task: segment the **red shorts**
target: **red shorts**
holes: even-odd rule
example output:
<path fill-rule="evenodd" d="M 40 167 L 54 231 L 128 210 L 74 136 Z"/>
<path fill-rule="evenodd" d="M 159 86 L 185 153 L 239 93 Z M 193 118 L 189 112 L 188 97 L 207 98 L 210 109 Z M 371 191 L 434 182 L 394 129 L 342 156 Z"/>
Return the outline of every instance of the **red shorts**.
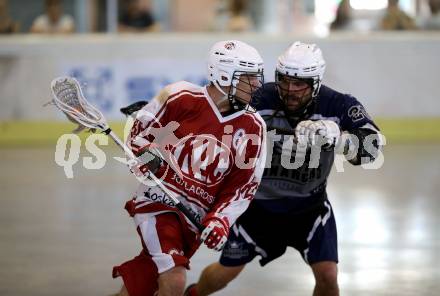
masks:
<path fill-rule="evenodd" d="M 141 208 L 134 213 L 134 220 L 141 239 L 143 250 L 139 256 L 118 266 L 113 268 L 113 277 L 122 276 L 125 285 L 130 295 L 130 296 L 143 295 L 153 295 L 158 288 L 157 281 L 159 274 L 171 269 L 176 266 L 183 266 L 189 269 L 189 260 L 192 256 L 199 245 L 196 235 L 186 227 L 185 223 L 178 214 L 171 212 L 160 213 L 152 212 L 143 213 Z"/>

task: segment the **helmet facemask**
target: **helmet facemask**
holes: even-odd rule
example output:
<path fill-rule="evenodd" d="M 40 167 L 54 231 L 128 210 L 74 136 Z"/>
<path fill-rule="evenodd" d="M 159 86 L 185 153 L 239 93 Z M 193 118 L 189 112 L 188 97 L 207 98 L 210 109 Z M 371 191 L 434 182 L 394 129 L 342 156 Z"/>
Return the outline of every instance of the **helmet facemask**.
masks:
<path fill-rule="evenodd" d="M 275 79 L 276 85 L 279 95 L 281 99 L 284 103 L 286 111 L 291 115 L 300 116 L 305 113 L 306 109 L 310 106 L 314 99 L 317 95 L 317 84 L 320 84 L 316 79 L 312 78 L 299 77 L 287 75 L 276 71 L 275 74 Z"/>
<path fill-rule="evenodd" d="M 326 64 L 321 51 L 315 44 L 308 44 L 297 41 L 292 44 L 284 53 L 279 56 L 275 74 L 276 84 L 279 95 L 285 106 L 284 111 L 293 121 L 301 120 L 309 116 L 313 111 L 317 97 L 319 93 Z M 299 103 L 294 104 L 291 102 L 295 100 Z M 300 85 L 304 85 L 304 89 L 301 89 Z"/>
<path fill-rule="evenodd" d="M 235 71 L 232 76 L 231 85 L 228 92 L 228 99 L 232 109 L 235 111 L 244 110 L 248 112 L 255 112 L 255 110 L 252 106 L 257 102 L 259 98 L 261 93 L 260 89 L 262 88 L 264 81 L 263 71 L 256 73 L 241 71 Z"/>

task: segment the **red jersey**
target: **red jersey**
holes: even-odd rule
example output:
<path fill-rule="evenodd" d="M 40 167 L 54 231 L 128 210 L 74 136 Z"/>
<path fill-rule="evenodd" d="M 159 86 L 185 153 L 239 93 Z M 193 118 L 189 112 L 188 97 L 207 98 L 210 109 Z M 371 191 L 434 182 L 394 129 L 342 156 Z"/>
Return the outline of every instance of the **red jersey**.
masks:
<path fill-rule="evenodd" d="M 194 213 L 200 222 L 208 212 L 223 219 L 227 218 L 230 226 L 246 210 L 259 185 L 265 164 L 266 150 L 266 129 L 264 121 L 259 114 L 239 111 L 223 117 L 205 88 L 183 81 L 166 86 L 152 101 L 139 111 L 133 126 L 127 143 L 136 155 L 151 144 L 158 146 L 167 161 L 163 163 L 155 174 L 167 188 L 174 192 L 182 203 Z M 142 213 L 176 211 L 169 199 L 158 186 L 149 186 L 141 184 L 136 192 L 135 200 L 137 209 L 142 208 Z"/>

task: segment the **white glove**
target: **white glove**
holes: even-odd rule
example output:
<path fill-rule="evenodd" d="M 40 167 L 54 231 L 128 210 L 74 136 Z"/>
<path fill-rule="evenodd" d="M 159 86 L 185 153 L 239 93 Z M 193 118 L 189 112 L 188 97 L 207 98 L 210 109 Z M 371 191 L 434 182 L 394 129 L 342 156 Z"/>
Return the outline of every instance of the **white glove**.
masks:
<path fill-rule="evenodd" d="M 299 122 L 295 129 L 295 135 L 297 139 L 298 143 L 305 145 L 310 145 L 312 146 L 322 142 L 323 146 L 327 146 L 336 145 L 339 138 L 341 134 L 339 126 L 334 121 L 328 120 L 319 120 L 315 121 L 309 120 Z"/>

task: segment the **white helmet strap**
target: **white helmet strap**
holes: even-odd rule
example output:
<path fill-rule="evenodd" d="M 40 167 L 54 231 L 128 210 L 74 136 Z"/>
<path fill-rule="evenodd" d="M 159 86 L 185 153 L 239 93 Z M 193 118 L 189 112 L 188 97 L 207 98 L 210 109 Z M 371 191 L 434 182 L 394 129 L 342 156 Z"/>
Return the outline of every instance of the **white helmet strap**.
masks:
<path fill-rule="evenodd" d="M 212 83 L 214 84 L 214 85 L 217 89 L 219 91 L 225 96 L 227 97 L 228 94 L 222 89 L 218 82 L 219 81 L 216 81 Z"/>
<path fill-rule="evenodd" d="M 236 79 L 235 74 L 233 74 L 231 80 L 232 93 L 230 94 L 234 96 L 236 93 L 237 88 L 236 88 L 239 82 L 239 75 Z"/>
<path fill-rule="evenodd" d="M 232 92 L 228 93 L 230 94 L 227 93 L 223 90 L 218 82 L 218 81 L 213 82 L 214 85 L 225 97 L 226 98 L 230 95 L 234 96 L 235 95 L 237 90 L 236 87 L 239 81 L 239 79 L 236 79 L 233 74 L 233 76 L 231 79 L 231 83 L 230 87 L 232 88 Z"/>

